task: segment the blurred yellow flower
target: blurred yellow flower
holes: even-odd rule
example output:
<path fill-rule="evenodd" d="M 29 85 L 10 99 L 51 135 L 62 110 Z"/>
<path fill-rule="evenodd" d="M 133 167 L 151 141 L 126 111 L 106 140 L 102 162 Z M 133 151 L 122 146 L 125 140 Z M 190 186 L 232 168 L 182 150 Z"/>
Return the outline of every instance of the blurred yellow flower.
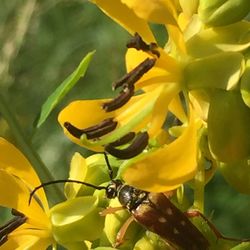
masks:
<path fill-rule="evenodd" d="M 0 205 L 14 210 L 15 217 L 8 225 L 8 227 L 2 227 L 0 231 L 1 240 L 2 242 L 1 249 L 47 249 L 48 246 L 54 243 L 51 230 L 51 224 L 48 215 L 48 203 L 44 192 L 42 189 L 38 190 L 35 197 L 30 205 L 29 204 L 30 191 L 40 184 L 40 180 L 39 179 L 29 162 L 17 148 L 3 138 L 0 138 L 0 188 L 2 191 L 0 198 Z"/>

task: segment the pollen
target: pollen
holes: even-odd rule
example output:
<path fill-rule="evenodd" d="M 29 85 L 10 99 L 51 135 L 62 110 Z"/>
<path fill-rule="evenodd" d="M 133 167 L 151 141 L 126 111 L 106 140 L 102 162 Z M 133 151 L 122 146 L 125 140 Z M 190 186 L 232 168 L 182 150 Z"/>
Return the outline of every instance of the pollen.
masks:
<path fill-rule="evenodd" d="M 179 223 L 184 226 L 186 225 L 186 222 L 183 220 Z"/>
<path fill-rule="evenodd" d="M 167 208 L 167 211 L 166 211 L 168 215 L 173 215 L 173 212 L 171 208 Z"/>
<path fill-rule="evenodd" d="M 159 217 L 158 220 L 160 223 L 166 223 L 167 222 L 166 218 L 163 217 Z"/>

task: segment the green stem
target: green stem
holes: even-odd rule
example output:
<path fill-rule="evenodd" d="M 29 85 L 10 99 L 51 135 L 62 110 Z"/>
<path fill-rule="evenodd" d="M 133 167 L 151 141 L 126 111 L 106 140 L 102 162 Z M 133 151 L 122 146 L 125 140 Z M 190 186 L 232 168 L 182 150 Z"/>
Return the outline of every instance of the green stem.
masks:
<path fill-rule="evenodd" d="M 198 164 L 198 169 L 197 173 L 195 177 L 195 181 L 194 198 L 194 207 L 198 209 L 201 213 L 204 213 L 204 195 L 205 179 L 204 164 L 203 166 L 204 162 L 203 160 L 200 160 Z"/>
<path fill-rule="evenodd" d="M 0 112 L 3 116 L 7 122 L 19 147 L 25 155 L 30 162 L 33 167 L 40 178 L 41 182 L 45 182 L 50 181 L 55 179 L 53 177 L 42 161 L 40 157 L 36 151 L 33 148 L 30 142 L 25 137 L 23 132 L 16 118 L 10 108 L 10 107 L 2 94 L 0 92 Z M 59 189 L 57 185 L 52 185 L 50 189 L 49 190 L 49 195 L 53 201 L 54 204 L 54 202 L 58 202 L 65 198 L 63 192 Z"/>
<path fill-rule="evenodd" d="M 198 167 L 196 175 L 194 179 L 195 184 L 194 191 L 194 207 L 198 209 L 203 213 L 204 211 L 204 198 L 205 178 L 205 167 L 206 161 L 203 154 L 204 154 L 204 148 L 206 144 L 206 135 L 205 137 L 206 130 L 205 128 L 201 128 L 198 135 L 198 146 L 199 150 L 198 163 Z"/>

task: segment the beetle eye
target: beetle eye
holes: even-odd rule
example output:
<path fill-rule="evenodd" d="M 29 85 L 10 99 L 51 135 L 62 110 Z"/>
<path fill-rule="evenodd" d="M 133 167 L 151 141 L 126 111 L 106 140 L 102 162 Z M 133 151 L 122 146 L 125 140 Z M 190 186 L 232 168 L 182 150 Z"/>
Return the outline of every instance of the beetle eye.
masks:
<path fill-rule="evenodd" d="M 111 199 L 116 197 L 116 193 L 117 193 L 115 188 L 113 187 L 108 187 L 106 190 L 106 194 L 107 198 Z"/>

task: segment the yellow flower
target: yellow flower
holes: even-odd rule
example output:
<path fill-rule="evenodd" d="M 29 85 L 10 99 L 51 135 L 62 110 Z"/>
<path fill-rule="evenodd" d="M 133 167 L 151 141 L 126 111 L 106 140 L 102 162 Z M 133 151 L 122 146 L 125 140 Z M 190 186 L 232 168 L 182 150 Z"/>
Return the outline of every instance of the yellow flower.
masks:
<path fill-rule="evenodd" d="M 2 191 L 0 198 L 0 205 L 14 210 L 16 215 L 11 225 L 10 231 L 7 230 L 5 235 L 4 231 L 6 228 L 1 228 L 1 239 L 4 243 L 0 249 L 45 249 L 54 242 L 51 231 L 51 225 L 48 216 L 48 205 L 44 191 L 42 189 L 37 192 L 35 198 L 29 206 L 29 201 L 30 191 L 40 184 L 39 178 L 28 161 L 17 148 L 3 138 L 0 138 L 0 188 Z"/>
<path fill-rule="evenodd" d="M 237 87 L 245 68 L 243 52 L 250 46 L 250 40 L 248 35 L 250 24 L 244 21 L 240 21 L 226 26 L 207 27 L 205 21 L 199 17 L 204 14 L 204 9 L 200 10 L 199 1 L 192 1 L 160 0 L 156 1 L 128 0 L 94 0 L 93 2 L 108 15 L 135 36 L 128 46 L 126 57 L 127 75 L 113 85 L 114 89 L 123 87 L 122 94 L 112 104 L 126 96 L 125 92 L 132 96 L 134 92 L 139 93 L 128 101 L 114 109 L 109 110 L 105 109 L 112 100 L 84 100 L 73 102 L 60 112 L 59 121 L 69 138 L 80 145 L 87 147 L 95 151 L 106 151 L 114 155 L 116 151 L 109 150 L 108 145 L 132 132 L 147 131 L 149 138 L 149 147 L 140 155 L 122 166 L 120 173 L 129 184 L 145 190 L 157 192 L 172 189 L 193 178 L 196 172 L 198 152 L 196 148 L 198 144 L 196 134 L 201 126 L 206 126 L 209 107 L 209 97 L 218 89 L 230 90 Z M 163 126 L 169 111 L 178 119 L 186 130 L 182 134 L 175 135 L 175 140 L 169 136 Z M 158 46 L 149 23 L 157 23 L 165 26 L 168 34 L 168 40 L 163 48 Z M 154 60 L 152 66 L 147 68 L 133 83 L 131 88 L 129 76 L 144 65 L 147 60 Z M 165 132 L 165 140 L 159 140 Z M 181 91 L 186 101 L 181 100 Z M 180 155 L 188 157 L 186 162 Z M 96 137 L 91 137 L 94 130 Z M 170 123 L 168 129 L 175 125 Z M 69 128 L 69 124 L 74 126 Z M 151 177 L 155 177 L 153 182 Z M 188 153 L 189 148 L 192 152 Z M 185 111 L 188 106 L 188 112 Z"/>
<path fill-rule="evenodd" d="M 85 249 L 87 242 L 97 239 L 102 232 L 104 221 L 104 217 L 100 217 L 99 213 L 101 210 L 98 197 L 86 195 L 77 198 L 73 193 L 80 189 L 81 185 L 73 184 L 72 192 L 66 193 L 69 199 L 50 208 L 48 207 L 48 203 L 43 189 L 39 188 L 36 190 L 35 187 L 42 187 L 39 179 L 29 162 L 17 148 L 3 138 L 0 138 L 0 187 L 2 191 L 0 198 L 0 206 L 12 209 L 14 217 L 8 222 L 0 228 L 0 249 L 12 250 L 13 249 L 42 249 L 46 249 L 51 245 L 55 246 L 58 244 L 68 247 L 80 247 L 77 249 Z M 77 178 L 84 177 L 87 173 L 85 159 L 76 154 L 72 159 L 72 169 L 82 169 L 72 171 L 79 173 L 83 171 L 83 176 L 77 176 Z M 93 176 L 90 169 L 93 157 L 87 161 L 88 167 L 88 175 Z M 100 181 L 104 180 L 103 172 L 101 172 L 98 179 Z M 92 223 L 96 227 L 89 228 L 85 226 Z M 37 191 L 33 195 L 30 201 L 30 195 L 33 190 Z M 96 190 L 92 188 L 91 195 Z M 74 177 L 74 173 L 69 174 Z M 88 181 L 92 182 L 94 178 Z"/>

